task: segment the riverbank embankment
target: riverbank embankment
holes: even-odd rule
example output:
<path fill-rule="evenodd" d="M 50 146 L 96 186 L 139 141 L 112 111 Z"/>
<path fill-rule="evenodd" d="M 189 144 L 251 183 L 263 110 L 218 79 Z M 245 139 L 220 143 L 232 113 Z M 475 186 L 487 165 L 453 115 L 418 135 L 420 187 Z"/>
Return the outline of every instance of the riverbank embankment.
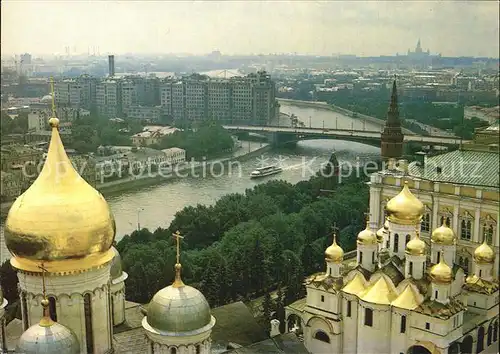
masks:
<path fill-rule="evenodd" d="M 383 127 L 385 123 L 385 120 L 370 116 L 365 115 L 360 113 L 348 110 L 341 107 L 329 104 L 325 102 L 313 101 L 308 101 L 288 99 L 278 98 L 277 101 L 296 105 L 302 107 L 310 108 L 321 109 L 332 111 L 349 117 L 354 119 L 363 120 Z M 403 133 L 413 135 L 415 133 L 405 128 L 402 128 Z"/>
<path fill-rule="evenodd" d="M 132 189 L 152 186 L 173 179 L 189 177 L 203 170 L 206 171 L 210 171 L 215 168 L 226 167 L 229 163 L 238 161 L 239 162 L 247 160 L 264 153 L 272 148 L 270 144 L 262 144 L 262 146 L 255 148 L 248 152 L 241 155 L 198 162 L 191 162 L 182 167 L 177 168 L 173 171 L 165 171 L 162 173 L 155 173 L 155 174 L 129 178 L 97 184 L 96 189 L 100 191 L 103 195 L 109 195 Z"/>
<path fill-rule="evenodd" d="M 168 180 L 184 177 L 188 177 L 205 169 L 205 171 L 226 166 L 232 162 L 243 162 L 260 155 L 272 149 L 271 145 L 267 144 L 255 144 L 251 147 L 249 143 L 248 152 L 243 152 L 247 149 L 242 147 L 232 156 L 199 162 L 188 163 L 184 166 L 178 168 L 173 171 L 166 171 L 162 173 L 144 174 L 143 176 L 129 177 L 109 182 L 99 183 L 94 187 L 104 195 L 116 194 L 122 192 L 139 188 L 147 187 L 162 183 Z M 12 206 L 13 201 L 9 202 L 5 202 L 0 204 L 0 215 L 3 220 Z"/>

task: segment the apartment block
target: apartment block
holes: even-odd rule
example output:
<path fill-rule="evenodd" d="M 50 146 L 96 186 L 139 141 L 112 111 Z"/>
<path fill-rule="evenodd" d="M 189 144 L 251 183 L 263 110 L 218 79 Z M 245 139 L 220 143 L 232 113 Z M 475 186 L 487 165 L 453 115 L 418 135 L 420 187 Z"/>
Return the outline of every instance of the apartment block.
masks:
<path fill-rule="evenodd" d="M 98 84 L 96 90 L 96 97 L 97 111 L 99 115 L 104 116 L 109 118 L 113 118 L 120 117 L 122 113 L 121 86 L 121 81 L 116 79 L 106 79 Z"/>

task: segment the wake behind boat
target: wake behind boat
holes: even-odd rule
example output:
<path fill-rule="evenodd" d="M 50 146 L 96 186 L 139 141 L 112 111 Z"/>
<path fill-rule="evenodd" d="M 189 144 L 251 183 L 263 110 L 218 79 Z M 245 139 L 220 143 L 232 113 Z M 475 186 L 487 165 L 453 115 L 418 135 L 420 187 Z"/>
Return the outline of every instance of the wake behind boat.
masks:
<path fill-rule="evenodd" d="M 267 166 L 259 168 L 258 168 L 251 173 L 250 178 L 258 178 L 267 176 L 275 174 L 282 172 L 282 168 L 274 165 L 270 165 L 272 166 Z"/>

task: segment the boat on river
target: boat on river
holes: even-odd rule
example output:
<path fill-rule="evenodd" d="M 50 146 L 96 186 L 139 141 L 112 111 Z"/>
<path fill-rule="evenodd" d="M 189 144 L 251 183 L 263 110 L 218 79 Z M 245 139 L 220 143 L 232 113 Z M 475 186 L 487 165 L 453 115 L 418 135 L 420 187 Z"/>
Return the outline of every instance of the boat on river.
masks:
<path fill-rule="evenodd" d="M 251 173 L 250 178 L 259 178 L 267 176 L 276 174 L 282 172 L 282 168 L 275 165 L 269 165 L 271 166 L 267 166 L 259 168 L 258 168 Z"/>

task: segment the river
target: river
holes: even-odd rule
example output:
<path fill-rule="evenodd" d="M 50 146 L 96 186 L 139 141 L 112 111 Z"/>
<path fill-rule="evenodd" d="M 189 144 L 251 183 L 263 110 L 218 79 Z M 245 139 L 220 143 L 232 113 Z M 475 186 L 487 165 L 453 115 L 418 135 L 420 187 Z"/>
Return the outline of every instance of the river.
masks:
<path fill-rule="evenodd" d="M 167 227 L 173 219 L 176 213 L 186 206 L 200 204 L 212 204 L 223 195 L 230 193 L 243 193 L 246 189 L 273 179 L 280 179 L 293 183 L 309 179 L 312 174 L 320 168 L 322 163 L 327 161 L 332 151 L 336 151 L 340 162 L 354 162 L 358 156 L 363 160 L 379 156 L 380 152 L 379 148 L 352 142 L 333 140 L 313 140 L 299 142 L 295 148 L 269 151 L 260 157 L 247 160 L 238 165 L 232 165 L 231 174 L 226 173 L 219 177 L 211 176 L 209 172 L 205 176 L 180 178 L 166 181 L 160 184 L 113 194 L 105 196 L 116 219 L 117 233 L 116 239 L 120 240 L 123 236 L 137 229 L 138 225 L 152 229 L 159 227 Z M 360 121 L 329 110 L 299 107 L 288 103 L 281 103 L 281 112 L 288 114 L 295 114 L 309 127 L 309 116 L 312 127 L 323 127 L 323 121 L 326 128 L 337 128 L 349 129 L 353 126 L 359 129 L 364 123 Z M 260 164 L 280 163 L 284 169 L 282 173 L 256 180 L 251 180 L 248 175 Z M 366 129 L 380 130 L 380 127 L 372 123 L 366 122 Z M 290 123 L 283 120 L 279 123 L 285 125 Z"/>

